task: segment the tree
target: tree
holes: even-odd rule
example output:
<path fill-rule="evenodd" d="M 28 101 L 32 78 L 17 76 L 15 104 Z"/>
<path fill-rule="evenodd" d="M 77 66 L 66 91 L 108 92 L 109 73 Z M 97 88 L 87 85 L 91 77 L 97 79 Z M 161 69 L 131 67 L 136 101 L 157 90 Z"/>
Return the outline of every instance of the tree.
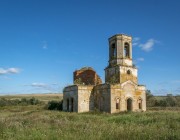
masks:
<path fill-rule="evenodd" d="M 82 80 L 83 79 L 79 78 L 75 80 L 74 79 L 74 84 L 81 85 L 83 84 Z"/>
<path fill-rule="evenodd" d="M 152 95 L 150 90 L 146 90 L 146 101 L 147 107 L 151 107 L 155 106 L 156 102 L 157 102 L 156 98 Z"/>

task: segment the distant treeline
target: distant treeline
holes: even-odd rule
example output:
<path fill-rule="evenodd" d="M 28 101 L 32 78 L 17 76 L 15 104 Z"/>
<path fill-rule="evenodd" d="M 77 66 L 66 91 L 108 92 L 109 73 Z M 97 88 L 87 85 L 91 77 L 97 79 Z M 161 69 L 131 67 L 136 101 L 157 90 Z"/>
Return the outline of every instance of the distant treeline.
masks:
<path fill-rule="evenodd" d="M 150 91 L 151 90 L 147 90 L 146 94 L 147 98 L 147 107 L 180 107 L 180 96 L 174 96 L 171 94 L 167 94 L 167 96 L 153 96 Z"/>
<path fill-rule="evenodd" d="M 36 99 L 33 97 L 29 99 L 24 98 L 20 99 L 14 99 L 12 100 L 4 98 L 0 98 L 0 107 L 7 106 L 23 105 L 35 105 L 43 103 L 37 99 Z"/>
<path fill-rule="evenodd" d="M 45 103 L 33 97 L 32 98 L 28 98 L 27 100 L 27 98 L 17 99 L 12 99 L 0 98 L 0 107 L 9 106 L 13 106 L 20 105 L 24 106 L 29 105 L 34 105 L 43 104 Z M 51 100 L 53 101 L 49 101 L 45 106 L 45 109 L 52 110 L 62 110 L 62 105 L 63 101 L 61 100 L 62 101 L 57 101 Z"/>
<path fill-rule="evenodd" d="M 170 94 L 169 94 L 166 96 L 155 96 L 151 94 L 150 90 L 147 90 L 146 94 L 146 98 L 147 108 L 150 107 L 180 107 L 180 96 L 174 96 Z M 37 99 L 33 97 L 31 98 L 13 99 L 0 98 L 0 107 L 6 106 L 23 105 L 31 105 L 44 104 L 44 102 Z M 52 101 L 54 100 L 50 101 L 45 105 L 45 109 L 52 110 L 62 110 L 63 101 Z"/>

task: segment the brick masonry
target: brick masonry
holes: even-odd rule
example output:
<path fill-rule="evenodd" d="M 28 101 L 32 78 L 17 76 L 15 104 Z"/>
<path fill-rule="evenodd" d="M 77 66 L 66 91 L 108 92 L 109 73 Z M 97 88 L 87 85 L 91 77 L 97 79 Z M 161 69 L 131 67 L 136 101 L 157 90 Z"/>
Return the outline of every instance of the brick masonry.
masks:
<path fill-rule="evenodd" d="M 91 67 L 86 67 L 82 68 L 80 70 L 76 70 L 73 74 L 73 78 L 75 83 L 76 81 L 77 80 L 81 80 L 82 84 L 87 85 L 97 85 L 102 83 L 102 81 L 98 75 L 96 73 Z"/>

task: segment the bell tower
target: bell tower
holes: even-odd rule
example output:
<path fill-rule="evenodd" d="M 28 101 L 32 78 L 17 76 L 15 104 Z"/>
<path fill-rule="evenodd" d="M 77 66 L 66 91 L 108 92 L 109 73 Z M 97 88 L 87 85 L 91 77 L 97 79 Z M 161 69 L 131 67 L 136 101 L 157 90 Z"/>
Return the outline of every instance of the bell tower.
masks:
<path fill-rule="evenodd" d="M 117 34 L 119 35 L 115 35 L 110 38 L 109 39 L 109 66 L 118 65 L 123 65 L 132 66 L 132 37 L 130 36 L 125 35 L 121 34 Z"/>
<path fill-rule="evenodd" d="M 117 83 L 122 83 L 128 80 L 130 80 L 134 82 L 135 83 L 137 83 L 137 69 L 133 66 L 132 59 L 132 37 L 127 35 L 122 34 L 118 34 L 109 38 L 109 64 L 105 70 L 105 82 L 114 84 Z"/>

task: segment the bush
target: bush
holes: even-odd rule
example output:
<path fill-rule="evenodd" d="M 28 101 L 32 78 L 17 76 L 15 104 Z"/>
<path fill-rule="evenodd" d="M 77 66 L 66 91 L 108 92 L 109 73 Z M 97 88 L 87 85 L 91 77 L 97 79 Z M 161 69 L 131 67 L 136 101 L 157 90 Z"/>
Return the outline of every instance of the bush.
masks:
<path fill-rule="evenodd" d="M 167 106 L 173 107 L 177 105 L 177 101 L 175 97 L 171 96 L 167 96 L 166 100 L 167 104 Z"/>
<path fill-rule="evenodd" d="M 62 110 L 63 108 L 63 101 L 58 102 L 60 101 L 49 101 L 47 107 L 48 110 Z"/>
<path fill-rule="evenodd" d="M 34 105 L 41 104 L 41 102 L 37 99 L 36 99 L 33 97 L 29 99 L 23 98 L 21 100 L 17 99 L 13 100 L 2 98 L 0 98 L 0 105 L 1 107 L 5 106 L 20 105 Z"/>
<path fill-rule="evenodd" d="M 167 96 L 160 97 L 156 96 L 153 96 L 150 91 L 151 90 L 147 90 L 146 92 L 147 106 L 148 107 L 176 107 L 180 106 L 180 100 L 179 96 L 174 96 L 171 94 L 167 94 Z"/>
<path fill-rule="evenodd" d="M 34 105 L 36 105 L 40 103 L 40 102 L 37 98 L 36 100 L 33 96 L 33 98 L 29 99 L 29 104 Z"/>
<path fill-rule="evenodd" d="M 146 96 L 147 102 L 146 100 L 147 106 L 148 107 L 154 107 L 157 101 L 155 97 L 152 95 L 150 90 L 147 90 L 146 92 Z"/>

